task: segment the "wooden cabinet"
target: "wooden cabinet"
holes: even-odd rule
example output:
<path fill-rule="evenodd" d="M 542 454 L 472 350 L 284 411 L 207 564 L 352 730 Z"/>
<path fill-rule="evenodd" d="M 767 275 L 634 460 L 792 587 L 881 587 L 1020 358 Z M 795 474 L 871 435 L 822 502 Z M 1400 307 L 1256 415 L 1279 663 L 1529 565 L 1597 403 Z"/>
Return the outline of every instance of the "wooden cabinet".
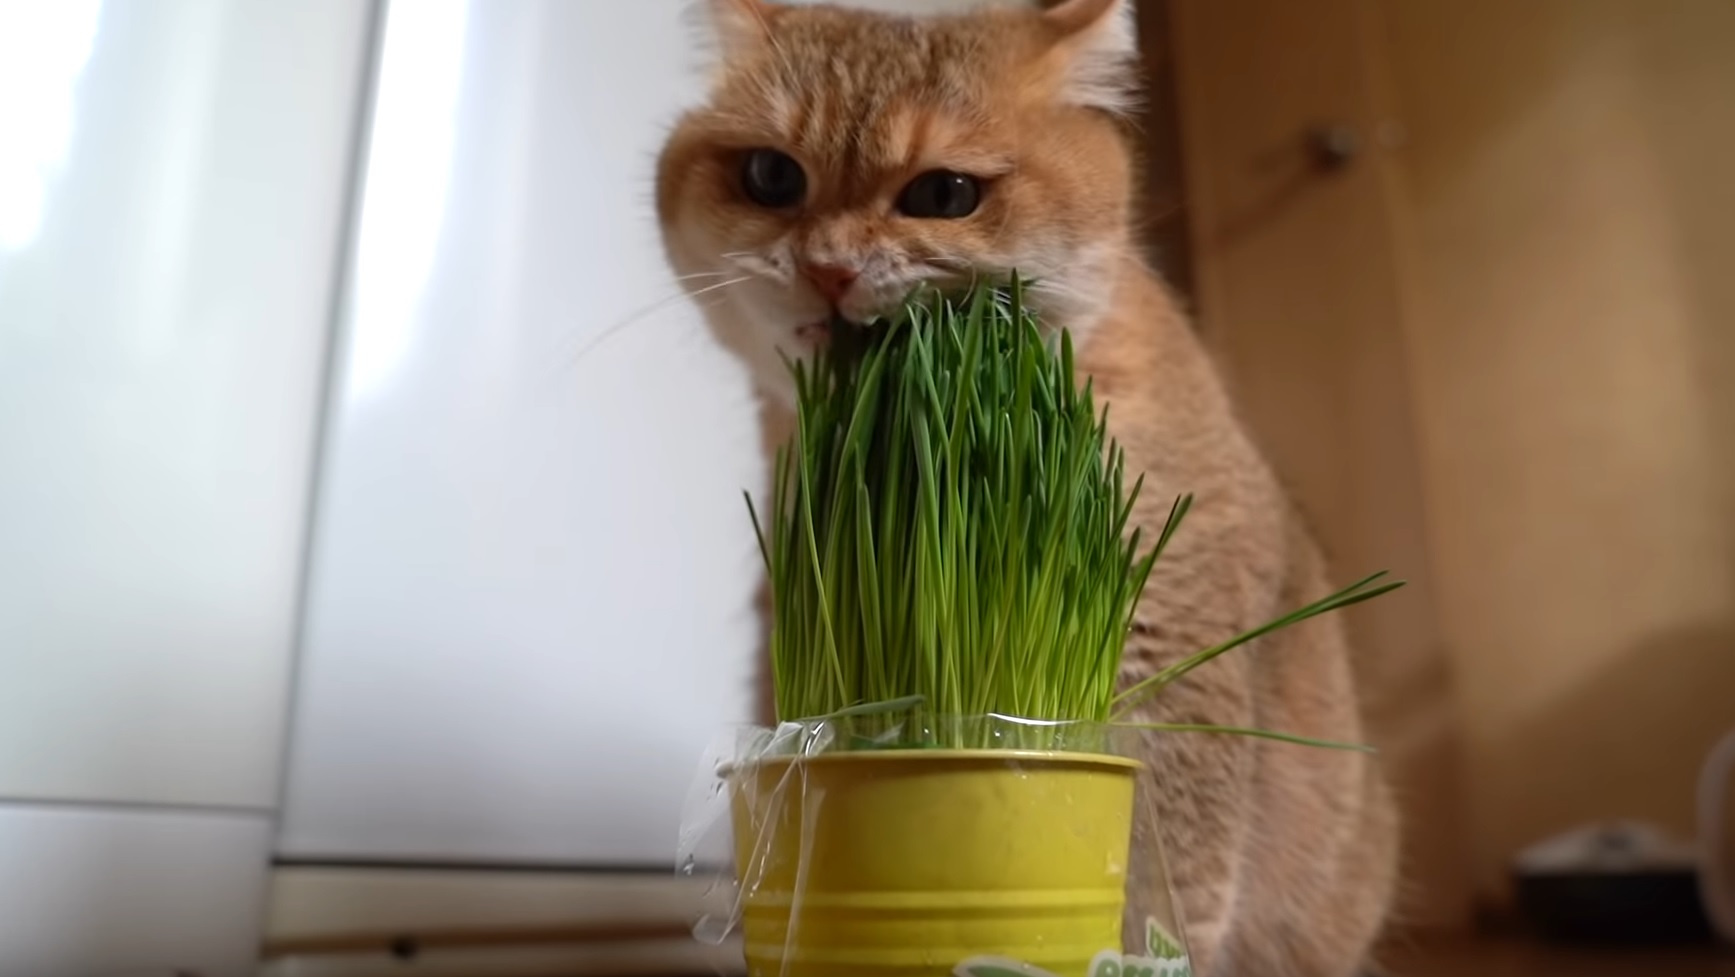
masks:
<path fill-rule="evenodd" d="M 1719 732 L 1735 723 L 1735 412 L 1735 286 L 1725 273 L 1735 257 L 1735 112 L 1735 6 L 1719 0 L 1537 0 L 1517 5 L 1489 0 L 1171 0 L 1146 4 L 1146 35 L 1160 37 L 1173 88 L 1191 276 L 1202 331 L 1221 353 L 1248 418 L 1317 527 L 1341 578 L 1390 567 L 1414 586 L 1356 611 L 1352 623 L 1373 731 L 1399 786 L 1408 823 L 1406 919 L 1423 926 L 1467 923 L 1475 896 L 1498 907 L 1510 858 L 1520 847 L 1592 820 L 1638 816 L 1691 836 L 1692 774 Z"/>
<path fill-rule="evenodd" d="M 1354 611 L 1351 625 L 1367 715 L 1405 808 L 1407 888 L 1402 914 L 1416 923 L 1455 926 L 1469 917 L 1453 692 L 1436 616 L 1406 334 L 1405 273 L 1389 145 L 1402 131 L 1381 99 L 1377 67 L 1368 50 L 1369 13 L 1362 0 L 1235 0 L 1174 0 L 1168 11 L 1195 298 L 1201 330 L 1222 358 L 1245 415 L 1312 522 L 1340 579 L 1388 568 L 1412 585 Z"/>

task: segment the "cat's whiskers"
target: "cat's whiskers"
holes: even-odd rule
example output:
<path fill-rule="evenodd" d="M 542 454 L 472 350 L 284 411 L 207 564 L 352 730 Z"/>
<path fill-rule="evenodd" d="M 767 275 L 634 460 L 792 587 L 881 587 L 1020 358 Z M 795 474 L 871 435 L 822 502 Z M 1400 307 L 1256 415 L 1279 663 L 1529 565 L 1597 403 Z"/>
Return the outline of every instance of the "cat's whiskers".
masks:
<path fill-rule="evenodd" d="M 556 370 L 562 372 L 577 364 L 603 344 L 627 328 L 681 300 L 697 300 L 702 297 L 753 280 L 753 275 L 739 275 L 694 289 L 681 289 L 655 301 L 599 332 L 588 341 L 580 345 L 573 354 L 554 357 Z"/>
<path fill-rule="evenodd" d="M 956 279 L 962 276 L 968 275 L 967 285 L 974 286 L 981 277 L 981 270 L 977 264 L 966 259 L 949 255 L 935 255 L 920 260 L 918 264 L 921 269 L 935 272 L 950 279 Z"/>
<path fill-rule="evenodd" d="M 737 251 L 735 252 L 725 252 L 718 255 L 719 260 L 725 263 L 737 272 L 746 273 L 775 280 L 777 276 L 777 269 L 775 264 L 764 256 L 753 252 Z"/>
<path fill-rule="evenodd" d="M 718 256 L 728 262 L 738 271 L 751 275 L 781 282 L 782 276 L 780 270 L 775 263 L 760 255 L 748 252 L 727 252 Z"/>
<path fill-rule="evenodd" d="M 730 276 L 733 272 L 711 271 L 699 272 L 673 277 L 673 281 L 680 283 L 695 280 L 709 278 L 725 278 Z"/>
<path fill-rule="evenodd" d="M 1064 300 L 1068 302 L 1088 305 L 1096 302 L 1097 298 L 1081 289 L 1060 280 L 1050 278 L 1033 280 L 1030 284 L 1030 291 L 1038 295 Z"/>

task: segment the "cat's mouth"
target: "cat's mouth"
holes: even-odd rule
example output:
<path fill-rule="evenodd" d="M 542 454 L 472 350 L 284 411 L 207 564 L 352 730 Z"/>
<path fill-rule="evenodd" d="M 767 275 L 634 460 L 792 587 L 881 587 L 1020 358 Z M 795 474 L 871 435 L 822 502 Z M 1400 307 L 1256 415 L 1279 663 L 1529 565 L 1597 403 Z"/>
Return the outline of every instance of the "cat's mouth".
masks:
<path fill-rule="evenodd" d="M 798 340 L 808 347 L 817 349 L 829 344 L 832 329 L 829 320 L 816 320 L 795 326 L 794 332 Z"/>
<path fill-rule="evenodd" d="M 797 337 L 811 347 L 818 348 L 829 346 L 835 338 L 862 334 L 871 328 L 872 323 L 853 320 L 843 316 L 840 312 L 834 311 L 828 317 L 811 321 L 797 326 L 795 332 Z"/>

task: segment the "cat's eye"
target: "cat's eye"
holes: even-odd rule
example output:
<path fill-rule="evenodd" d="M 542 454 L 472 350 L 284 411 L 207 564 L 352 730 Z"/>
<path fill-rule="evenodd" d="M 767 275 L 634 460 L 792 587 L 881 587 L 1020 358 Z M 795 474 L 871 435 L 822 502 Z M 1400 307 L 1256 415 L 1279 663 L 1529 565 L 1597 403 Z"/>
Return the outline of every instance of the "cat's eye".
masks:
<path fill-rule="evenodd" d="M 743 160 L 741 178 L 742 190 L 753 203 L 769 209 L 783 209 L 800 205 L 806 196 L 807 180 L 805 172 L 799 163 L 789 155 L 773 149 L 757 149 L 749 152 Z"/>
<path fill-rule="evenodd" d="M 936 219 L 958 219 L 970 216 L 979 208 L 982 191 L 981 184 L 976 178 L 952 171 L 937 170 L 920 175 L 905 188 L 898 201 L 899 211 L 910 217 Z"/>

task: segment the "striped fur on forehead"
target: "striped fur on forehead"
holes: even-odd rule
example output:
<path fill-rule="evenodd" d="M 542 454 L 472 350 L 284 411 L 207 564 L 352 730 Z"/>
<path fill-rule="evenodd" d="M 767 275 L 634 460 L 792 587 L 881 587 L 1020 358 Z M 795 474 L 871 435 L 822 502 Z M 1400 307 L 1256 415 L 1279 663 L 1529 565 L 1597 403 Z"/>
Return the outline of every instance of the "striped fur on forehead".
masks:
<path fill-rule="evenodd" d="M 1004 56 L 996 57 L 980 22 L 962 19 L 919 19 L 821 8 L 787 16 L 778 23 L 763 54 L 744 64 L 731 89 L 760 104 L 780 124 L 789 147 L 856 177 L 913 163 L 925 137 L 938 127 L 954 134 L 964 131 L 991 131 L 996 124 L 995 86 L 1004 88 L 1009 67 Z"/>
<path fill-rule="evenodd" d="M 976 18 L 917 18 L 820 8 L 783 18 L 772 35 L 780 84 L 798 93 L 820 87 L 861 100 L 865 108 L 877 107 L 894 98 L 919 97 L 949 112 L 966 113 L 983 108 L 986 80 L 1006 72 L 1005 58 L 995 58 L 986 23 Z"/>
<path fill-rule="evenodd" d="M 1123 115 L 1137 105 L 1137 37 L 1132 0 L 1063 0 L 1043 15 L 1028 3 L 990 5 L 966 14 L 913 16 L 874 12 L 829 4 L 790 6 L 770 0 L 700 0 L 692 10 L 701 26 L 700 41 L 719 79 L 787 82 L 799 88 L 825 80 L 871 95 L 902 87 L 907 92 L 919 91 L 952 110 L 965 110 L 980 97 L 984 82 L 995 82 L 999 91 Z"/>

